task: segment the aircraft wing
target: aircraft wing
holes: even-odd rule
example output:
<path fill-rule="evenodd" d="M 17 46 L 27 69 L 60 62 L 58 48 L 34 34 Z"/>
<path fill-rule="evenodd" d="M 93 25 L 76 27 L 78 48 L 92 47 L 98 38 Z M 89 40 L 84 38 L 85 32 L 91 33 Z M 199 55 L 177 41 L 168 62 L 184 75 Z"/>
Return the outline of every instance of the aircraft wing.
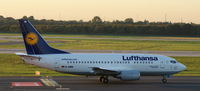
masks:
<path fill-rule="evenodd" d="M 95 67 L 91 67 L 89 67 L 93 69 L 92 70 L 96 73 L 94 74 L 101 75 L 101 74 L 104 75 L 116 75 L 120 74 L 120 71 L 116 71 L 112 69 L 105 68 Z"/>
<path fill-rule="evenodd" d="M 29 58 L 34 60 L 35 59 L 39 59 L 40 61 L 41 57 L 40 57 L 29 55 L 22 53 L 14 53 L 17 55 L 24 58 Z"/>

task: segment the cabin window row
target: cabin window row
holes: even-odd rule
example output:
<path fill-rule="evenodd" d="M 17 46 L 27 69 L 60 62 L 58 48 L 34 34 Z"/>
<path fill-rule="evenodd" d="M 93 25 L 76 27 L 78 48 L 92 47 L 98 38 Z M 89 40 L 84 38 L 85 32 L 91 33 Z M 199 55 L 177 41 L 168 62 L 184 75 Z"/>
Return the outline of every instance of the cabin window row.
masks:
<path fill-rule="evenodd" d="M 67 61 L 67 63 L 80 64 L 130 64 L 130 61 Z M 132 62 L 135 64 L 153 64 L 153 62 Z"/>
<path fill-rule="evenodd" d="M 148 61 L 144 62 L 146 61 L 142 62 L 141 61 L 139 62 L 134 62 L 134 64 L 153 64 L 152 60 L 151 62 L 146 62 Z"/>
<path fill-rule="evenodd" d="M 80 64 L 129 64 L 131 62 L 127 61 L 123 61 L 125 62 L 121 61 L 67 61 L 67 63 Z"/>

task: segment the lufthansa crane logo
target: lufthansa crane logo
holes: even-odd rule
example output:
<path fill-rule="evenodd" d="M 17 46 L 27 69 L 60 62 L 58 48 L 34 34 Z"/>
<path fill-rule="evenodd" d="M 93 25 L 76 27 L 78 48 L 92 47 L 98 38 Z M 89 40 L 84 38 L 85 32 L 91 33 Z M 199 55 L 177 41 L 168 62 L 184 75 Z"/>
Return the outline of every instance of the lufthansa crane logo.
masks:
<path fill-rule="evenodd" d="M 38 37 L 35 33 L 31 32 L 27 34 L 25 38 L 26 43 L 30 45 L 35 45 L 38 41 Z"/>

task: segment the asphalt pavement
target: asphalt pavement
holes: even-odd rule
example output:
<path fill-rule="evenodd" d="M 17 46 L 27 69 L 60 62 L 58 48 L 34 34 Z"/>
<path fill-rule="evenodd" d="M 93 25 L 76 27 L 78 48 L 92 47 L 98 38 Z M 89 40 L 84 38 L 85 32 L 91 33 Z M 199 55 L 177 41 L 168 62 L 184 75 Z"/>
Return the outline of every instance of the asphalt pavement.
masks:
<path fill-rule="evenodd" d="M 87 77 L 81 76 L 71 77 L 65 76 L 67 77 L 52 77 L 48 79 L 52 79 L 57 82 L 61 86 L 54 87 L 50 87 L 41 82 L 41 77 L 0 77 L 0 91 L 200 91 L 200 77 L 172 77 L 168 79 L 168 83 L 167 84 L 163 84 L 161 81 L 162 77 L 140 77 L 142 78 L 138 81 L 121 81 L 117 79 L 109 77 L 110 81 L 108 84 L 103 84 L 98 81 L 98 77 Z M 13 82 L 40 82 L 44 85 L 40 87 L 12 87 L 11 84 Z"/>

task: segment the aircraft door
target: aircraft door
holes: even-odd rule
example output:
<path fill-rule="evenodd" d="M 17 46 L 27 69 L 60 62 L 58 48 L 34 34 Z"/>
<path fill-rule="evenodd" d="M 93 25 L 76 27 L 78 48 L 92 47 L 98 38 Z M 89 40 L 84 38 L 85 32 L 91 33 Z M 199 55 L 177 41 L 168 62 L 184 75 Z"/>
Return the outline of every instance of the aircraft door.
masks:
<path fill-rule="evenodd" d="M 168 60 L 166 61 L 165 62 L 165 70 L 169 70 L 168 71 L 172 68 L 169 66 L 171 66 Z"/>
<path fill-rule="evenodd" d="M 161 61 L 160 64 L 160 69 L 163 70 L 170 70 L 171 68 L 170 64 L 169 66 L 169 61 Z"/>
<path fill-rule="evenodd" d="M 165 65 L 164 61 L 160 61 L 160 69 L 163 70 L 165 69 Z"/>
<path fill-rule="evenodd" d="M 55 60 L 54 65 L 54 69 L 57 71 L 61 70 L 60 69 L 60 64 L 59 60 Z"/>

